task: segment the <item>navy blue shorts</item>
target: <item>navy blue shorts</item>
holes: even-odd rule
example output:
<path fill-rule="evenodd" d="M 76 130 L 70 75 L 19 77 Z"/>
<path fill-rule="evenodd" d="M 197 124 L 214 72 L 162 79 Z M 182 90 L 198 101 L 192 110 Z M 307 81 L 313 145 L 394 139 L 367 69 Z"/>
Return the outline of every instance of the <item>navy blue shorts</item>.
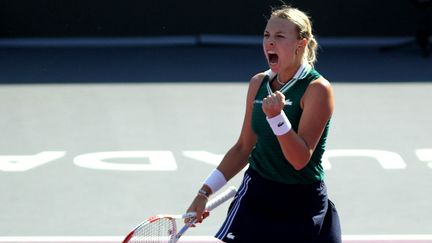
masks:
<path fill-rule="evenodd" d="M 229 208 L 227 217 L 215 237 L 225 242 L 247 243 L 262 242 L 324 243 L 341 243 L 341 232 L 339 218 L 334 205 L 327 197 L 327 191 L 324 182 L 320 182 L 309 185 L 291 185 L 283 184 L 268 180 L 262 177 L 250 167 L 245 173 L 242 183 L 234 199 Z"/>

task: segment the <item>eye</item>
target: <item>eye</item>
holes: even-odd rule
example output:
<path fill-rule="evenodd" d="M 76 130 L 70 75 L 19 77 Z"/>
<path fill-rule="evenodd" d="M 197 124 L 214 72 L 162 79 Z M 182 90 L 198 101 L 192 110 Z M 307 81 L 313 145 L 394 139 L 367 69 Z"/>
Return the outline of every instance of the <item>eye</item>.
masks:
<path fill-rule="evenodd" d="M 266 38 L 267 38 L 271 35 L 268 33 L 264 33 L 263 37 L 264 36 Z"/>

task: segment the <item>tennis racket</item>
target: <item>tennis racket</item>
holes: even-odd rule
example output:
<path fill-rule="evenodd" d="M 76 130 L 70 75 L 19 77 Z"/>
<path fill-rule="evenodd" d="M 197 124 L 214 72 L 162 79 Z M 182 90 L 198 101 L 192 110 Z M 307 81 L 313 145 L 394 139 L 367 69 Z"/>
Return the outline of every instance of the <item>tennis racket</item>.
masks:
<path fill-rule="evenodd" d="M 182 235 L 197 221 L 195 220 L 196 212 L 189 212 L 189 213 L 177 215 L 163 214 L 153 216 L 148 218 L 137 226 L 127 235 L 123 241 L 123 243 L 173 243 L 177 242 Z M 210 211 L 217 207 L 235 195 L 238 190 L 234 187 L 229 187 L 228 189 L 218 195 L 206 204 L 206 210 Z M 180 230 L 177 230 L 176 220 L 181 219 L 185 219 L 190 218 L 189 222 L 184 225 Z"/>

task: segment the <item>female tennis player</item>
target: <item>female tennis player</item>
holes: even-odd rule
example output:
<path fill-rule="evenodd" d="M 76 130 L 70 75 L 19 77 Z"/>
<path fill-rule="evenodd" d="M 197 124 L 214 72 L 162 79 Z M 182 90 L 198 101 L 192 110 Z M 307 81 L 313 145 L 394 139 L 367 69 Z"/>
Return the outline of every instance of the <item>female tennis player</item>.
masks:
<path fill-rule="evenodd" d="M 243 126 L 238 140 L 227 153 L 217 168 L 209 174 L 187 211 L 196 211 L 201 221 L 206 214 L 204 208 L 209 196 L 217 191 L 248 164 L 248 168 L 235 198 L 230 206 L 227 217 L 216 237 L 224 242 L 324 242 L 332 243 L 341 242 L 341 232 L 338 214 L 333 203 L 328 199 L 321 160 L 325 147 L 330 121 L 334 107 L 333 91 L 330 83 L 313 68 L 316 58 L 317 43 L 312 33 L 311 21 L 305 13 L 295 8 L 285 5 L 273 10 L 264 31 L 263 48 L 270 69 L 251 78 L 248 89 L 246 110 Z"/>

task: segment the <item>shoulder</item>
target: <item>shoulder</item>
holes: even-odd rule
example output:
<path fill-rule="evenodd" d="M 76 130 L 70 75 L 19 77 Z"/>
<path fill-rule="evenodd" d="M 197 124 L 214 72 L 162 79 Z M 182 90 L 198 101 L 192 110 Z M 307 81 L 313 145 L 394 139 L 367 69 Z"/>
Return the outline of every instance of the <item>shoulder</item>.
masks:
<path fill-rule="evenodd" d="M 306 91 L 306 95 L 308 93 L 316 94 L 314 93 L 321 93 L 326 94 L 332 93 L 333 88 L 330 82 L 322 76 L 319 76 L 314 80 L 310 82 Z"/>
<path fill-rule="evenodd" d="M 266 78 L 267 74 L 264 72 L 260 72 L 251 77 L 250 81 L 249 82 L 249 91 L 255 93 L 260 87 L 264 79 Z"/>
<path fill-rule="evenodd" d="M 321 75 L 314 80 L 310 82 L 303 97 L 302 102 L 303 104 L 309 101 L 316 101 L 320 103 L 322 103 L 319 101 L 327 101 L 331 103 L 333 103 L 333 89 L 331 83 Z"/>
<path fill-rule="evenodd" d="M 266 76 L 267 74 L 265 72 L 262 72 L 258 73 L 251 77 L 249 84 L 251 86 L 257 86 L 259 87 Z"/>
<path fill-rule="evenodd" d="M 255 98 L 262 84 L 262 83 L 266 78 L 267 74 L 265 72 L 261 72 L 256 74 L 252 77 L 251 78 L 249 82 L 248 92 L 247 96 L 248 102 L 249 103 L 251 104 Z"/>

